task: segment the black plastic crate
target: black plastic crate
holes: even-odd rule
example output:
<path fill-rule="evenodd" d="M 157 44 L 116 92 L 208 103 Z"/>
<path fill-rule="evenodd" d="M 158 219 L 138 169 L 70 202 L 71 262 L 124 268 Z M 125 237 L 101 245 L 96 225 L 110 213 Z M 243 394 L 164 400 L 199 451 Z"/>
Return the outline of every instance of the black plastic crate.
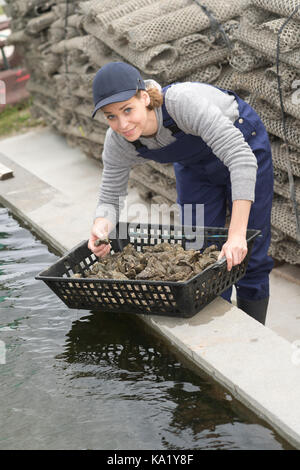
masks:
<path fill-rule="evenodd" d="M 259 235 L 260 230 L 247 230 L 248 254 L 241 264 L 233 267 L 228 273 L 226 259 L 216 262 L 194 277 L 184 282 L 133 280 L 119 280 L 84 278 L 72 278 L 73 274 L 78 273 L 84 274 L 85 270 L 91 267 L 99 259 L 87 248 L 87 241 L 82 242 L 74 248 L 50 267 L 39 274 L 36 279 L 44 281 L 69 308 L 148 314 L 163 315 L 178 317 L 189 317 L 193 316 L 219 295 L 244 276 L 255 238 Z M 138 251 L 142 251 L 144 246 L 153 245 L 164 242 L 181 244 L 185 250 L 193 240 L 191 233 L 204 235 L 203 242 L 203 249 L 210 245 L 215 244 L 220 249 L 226 241 L 228 234 L 228 229 L 207 227 L 202 228 L 198 227 L 181 227 L 141 224 L 120 224 L 117 229 L 116 238 L 111 240 L 112 252 L 120 252 L 130 241 Z M 120 239 L 117 233 L 125 233 L 128 237 Z"/>

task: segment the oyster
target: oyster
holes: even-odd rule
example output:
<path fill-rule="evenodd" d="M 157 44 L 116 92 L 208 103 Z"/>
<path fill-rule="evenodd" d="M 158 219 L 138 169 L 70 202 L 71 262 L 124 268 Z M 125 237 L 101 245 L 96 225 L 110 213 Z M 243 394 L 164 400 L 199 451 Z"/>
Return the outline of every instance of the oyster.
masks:
<path fill-rule="evenodd" d="M 129 243 L 124 248 L 122 252 L 114 253 L 107 257 L 101 258 L 93 264 L 90 268 L 85 270 L 83 277 L 90 278 L 109 279 L 132 280 L 144 280 L 171 281 L 176 282 L 188 280 L 201 272 L 217 260 L 220 252 L 215 244 L 206 248 L 202 253 L 198 250 L 186 250 L 179 244 L 173 244 L 164 242 L 153 246 L 143 246 L 141 251 L 137 251 L 133 245 Z M 76 277 L 82 277 L 77 274 Z"/>
<path fill-rule="evenodd" d="M 107 238 L 101 238 L 97 239 L 94 243 L 95 246 L 99 246 L 103 244 L 108 245 L 110 244 L 110 242 L 109 238 L 105 237 Z"/>
<path fill-rule="evenodd" d="M 165 266 L 164 265 L 160 260 L 155 257 L 150 257 L 146 266 L 144 270 L 137 274 L 136 279 L 160 280 L 165 278 L 166 270 Z"/>
<path fill-rule="evenodd" d="M 217 245 L 209 245 L 208 248 L 207 246 L 203 252 L 203 254 L 208 254 L 215 251 L 218 251 L 218 249 Z"/>

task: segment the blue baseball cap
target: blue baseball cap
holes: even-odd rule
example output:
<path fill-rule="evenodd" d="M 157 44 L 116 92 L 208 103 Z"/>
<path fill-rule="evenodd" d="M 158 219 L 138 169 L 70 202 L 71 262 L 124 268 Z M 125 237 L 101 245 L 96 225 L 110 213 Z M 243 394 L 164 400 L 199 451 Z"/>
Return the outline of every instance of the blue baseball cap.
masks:
<path fill-rule="evenodd" d="M 139 71 L 133 66 L 123 62 L 111 62 L 101 67 L 96 74 L 93 81 L 93 98 L 95 107 L 92 115 L 93 119 L 98 110 L 105 105 L 112 103 L 125 101 L 133 97 L 138 90 L 145 90 L 145 84 Z"/>

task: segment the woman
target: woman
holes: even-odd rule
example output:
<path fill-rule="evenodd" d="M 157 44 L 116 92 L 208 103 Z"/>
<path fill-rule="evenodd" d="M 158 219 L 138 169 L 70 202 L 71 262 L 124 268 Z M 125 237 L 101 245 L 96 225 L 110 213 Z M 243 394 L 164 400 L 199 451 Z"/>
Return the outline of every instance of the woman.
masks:
<path fill-rule="evenodd" d="M 230 209 L 231 215 L 227 241 L 221 249 L 220 258 L 226 256 L 228 270 L 242 261 L 247 254 L 246 227 L 262 230 L 262 236 L 255 241 L 246 274 L 236 285 L 238 307 L 264 324 L 269 297 L 269 275 L 274 263 L 267 253 L 270 241 L 270 220 L 273 192 L 273 175 L 271 150 L 267 133 L 260 119 L 253 109 L 233 92 L 202 83 L 176 83 L 163 89 L 154 81 L 144 81 L 136 68 L 123 62 L 114 62 L 105 65 L 96 73 L 93 83 L 93 95 L 95 107 L 93 117 L 100 109 L 104 114 L 110 127 L 107 132 L 102 155 L 104 166 L 98 206 L 88 246 L 98 256 L 104 256 L 109 252 L 110 246 L 95 247 L 95 239 L 108 234 L 112 229 L 119 213 L 119 196 L 126 196 L 130 168 L 146 159 L 151 159 L 161 163 L 173 163 L 176 177 L 177 201 L 182 208 L 187 204 L 204 204 L 204 226 L 224 227 L 227 203 Z M 231 289 L 221 295 L 230 302 Z"/>

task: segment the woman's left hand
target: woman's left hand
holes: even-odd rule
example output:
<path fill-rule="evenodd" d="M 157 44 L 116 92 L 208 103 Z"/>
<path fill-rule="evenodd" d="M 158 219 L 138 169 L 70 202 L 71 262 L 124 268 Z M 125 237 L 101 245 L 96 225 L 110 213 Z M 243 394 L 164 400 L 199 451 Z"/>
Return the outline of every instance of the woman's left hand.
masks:
<path fill-rule="evenodd" d="M 227 260 L 227 271 L 231 271 L 232 267 L 241 263 L 244 259 L 248 251 L 246 237 L 239 235 L 229 235 L 227 242 L 223 245 L 218 259 L 219 260 L 225 256 Z"/>

